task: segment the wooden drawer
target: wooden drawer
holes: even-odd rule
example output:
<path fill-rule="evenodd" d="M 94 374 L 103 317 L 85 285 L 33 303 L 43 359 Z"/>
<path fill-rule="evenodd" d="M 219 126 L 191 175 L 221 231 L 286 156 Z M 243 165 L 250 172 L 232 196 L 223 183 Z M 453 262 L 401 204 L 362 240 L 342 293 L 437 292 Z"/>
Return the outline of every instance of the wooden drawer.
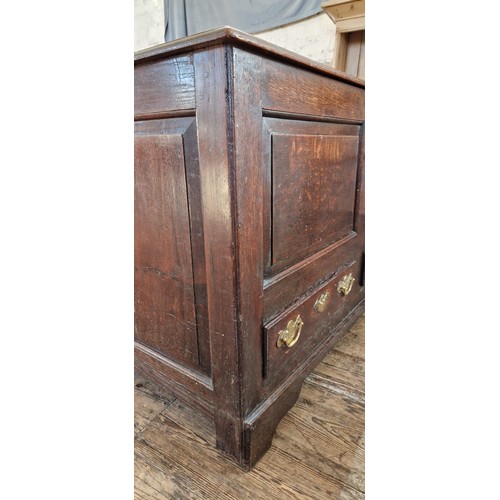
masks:
<path fill-rule="evenodd" d="M 303 361 L 320 345 L 328 340 L 330 333 L 340 322 L 349 310 L 353 308 L 360 299 L 361 263 L 356 260 L 343 268 L 325 283 L 303 297 L 270 322 L 264 325 L 264 344 L 265 348 L 264 359 L 264 375 L 270 383 L 293 371 Z M 350 277 L 353 280 L 349 286 Z M 345 285 L 350 287 L 345 291 Z"/>

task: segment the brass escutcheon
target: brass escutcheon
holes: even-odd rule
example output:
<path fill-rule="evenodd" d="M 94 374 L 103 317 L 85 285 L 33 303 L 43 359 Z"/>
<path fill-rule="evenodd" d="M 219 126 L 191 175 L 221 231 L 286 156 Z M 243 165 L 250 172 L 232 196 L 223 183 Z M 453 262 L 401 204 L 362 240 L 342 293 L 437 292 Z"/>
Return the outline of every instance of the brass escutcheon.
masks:
<path fill-rule="evenodd" d="M 321 313 L 325 310 L 329 295 L 329 294 L 328 290 L 327 292 L 323 293 L 316 301 L 313 307 L 316 311 Z"/>
<path fill-rule="evenodd" d="M 337 290 L 340 295 L 348 295 L 352 289 L 355 279 L 355 277 L 354 279 L 351 272 L 350 274 L 346 276 L 339 282 L 337 286 Z"/>
<path fill-rule="evenodd" d="M 281 330 L 278 335 L 277 346 L 279 348 L 284 344 L 289 348 L 296 344 L 300 336 L 302 328 L 304 324 L 302 319 L 299 314 L 296 319 L 289 321 L 285 330 Z"/>

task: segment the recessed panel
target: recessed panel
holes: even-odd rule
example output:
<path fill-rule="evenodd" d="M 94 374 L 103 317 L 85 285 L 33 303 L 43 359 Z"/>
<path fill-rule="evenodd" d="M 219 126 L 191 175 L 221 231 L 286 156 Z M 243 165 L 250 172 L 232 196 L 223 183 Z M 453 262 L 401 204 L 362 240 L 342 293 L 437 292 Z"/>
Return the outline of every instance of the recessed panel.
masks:
<path fill-rule="evenodd" d="M 135 140 L 135 331 L 136 339 L 159 352 L 192 366 L 198 365 L 197 335 L 188 203 L 182 135 L 136 135 Z"/>
<path fill-rule="evenodd" d="M 272 184 L 271 243 L 271 265 L 290 264 L 327 246 L 349 233 L 353 228 L 356 193 L 356 184 L 358 157 L 359 137 L 352 135 L 308 135 L 272 134 L 272 149 L 271 180 Z"/>

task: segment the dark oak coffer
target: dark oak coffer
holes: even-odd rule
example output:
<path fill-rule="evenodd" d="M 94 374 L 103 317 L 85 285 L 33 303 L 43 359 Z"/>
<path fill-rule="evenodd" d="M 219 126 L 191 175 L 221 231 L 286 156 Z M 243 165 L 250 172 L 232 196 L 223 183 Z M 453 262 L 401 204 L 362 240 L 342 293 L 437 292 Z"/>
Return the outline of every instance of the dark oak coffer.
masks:
<path fill-rule="evenodd" d="M 303 380 L 363 311 L 364 303 L 364 82 L 230 28 L 223 28 L 139 52 L 135 57 L 135 369 L 214 418 L 218 447 L 248 470 L 270 446 L 276 425 L 297 400 Z"/>

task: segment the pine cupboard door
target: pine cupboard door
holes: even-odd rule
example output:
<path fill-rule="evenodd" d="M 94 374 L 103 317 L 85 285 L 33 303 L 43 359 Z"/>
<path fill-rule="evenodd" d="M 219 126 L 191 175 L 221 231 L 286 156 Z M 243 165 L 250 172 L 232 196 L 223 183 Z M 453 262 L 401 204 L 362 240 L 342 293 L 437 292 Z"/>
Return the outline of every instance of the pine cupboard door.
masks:
<path fill-rule="evenodd" d="M 197 168 L 197 154 L 186 150 L 186 144 L 195 144 L 196 130 L 193 118 L 154 120 L 136 123 L 135 144 L 135 272 L 134 294 L 135 304 L 135 341 L 186 366 L 201 369 L 209 363 L 202 359 L 205 351 L 199 347 L 195 280 L 198 276 L 193 267 L 193 244 L 197 253 L 196 234 L 192 239 L 188 181 L 193 169 Z M 197 294 L 202 298 L 203 294 L 200 289 Z M 191 196 L 196 189 L 192 185 Z"/>
<path fill-rule="evenodd" d="M 358 31 L 355 31 L 348 34 L 344 70 L 347 73 L 362 79 L 365 79 L 365 30 Z"/>

